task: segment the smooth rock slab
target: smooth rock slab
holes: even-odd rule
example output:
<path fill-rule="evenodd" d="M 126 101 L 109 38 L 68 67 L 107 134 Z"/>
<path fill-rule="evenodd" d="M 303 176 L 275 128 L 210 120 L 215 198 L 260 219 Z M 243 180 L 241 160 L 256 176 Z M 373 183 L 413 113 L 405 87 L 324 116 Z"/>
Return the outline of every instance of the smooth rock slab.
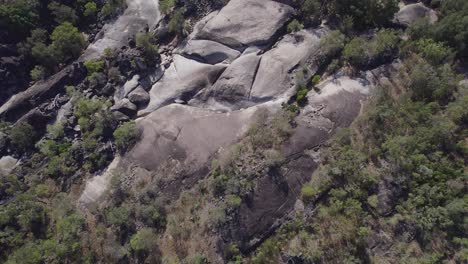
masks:
<path fill-rule="evenodd" d="M 197 100 L 204 102 L 208 101 L 211 99 L 222 104 L 234 105 L 239 104 L 249 99 L 250 92 L 260 61 L 260 57 L 253 53 L 241 57 L 234 61 L 223 73 L 212 87 L 206 89 L 199 95 L 197 95 Z M 213 106 L 213 102 L 208 102 L 209 105 Z"/>
<path fill-rule="evenodd" d="M 296 66 L 305 61 L 318 52 L 321 37 L 327 33 L 327 29 L 323 28 L 313 30 L 305 30 L 292 34 L 287 35 L 273 48 L 262 56 L 261 62 L 251 90 L 250 97 L 251 101 L 263 101 L 275 97 L 291 88 L 291 78 L 290 73 Z"/>
<path fill-rule="evenodd" d="M 188 100 L 202 89 L 210 86 L 217 80 L 219 76 L 226 67 L 226 65 L 219 64 L 217 65 L 204 64 L 193 60 L 191 60 L 179 55 L 174 55 L 174 61 L 166 71 L 162 79 L 153 85 L 150 91 L 150 101 L 147 107 L 138 113 L 139 116 L 148 114 L 164 106 L 172 103 L 177 99 Z"/>
<path fill-rule="evenodd" d="M 293 12 L 293 7 L 269 0 L 231 0 L 215 17 L 208 21 L 204 27 L 199 31 L 196 37 L 198 39 L 207 39 L 221 43 L 231 47 L 238 47 L 267 44 L 271 42 L 277 32 L 289 19 Z"/>

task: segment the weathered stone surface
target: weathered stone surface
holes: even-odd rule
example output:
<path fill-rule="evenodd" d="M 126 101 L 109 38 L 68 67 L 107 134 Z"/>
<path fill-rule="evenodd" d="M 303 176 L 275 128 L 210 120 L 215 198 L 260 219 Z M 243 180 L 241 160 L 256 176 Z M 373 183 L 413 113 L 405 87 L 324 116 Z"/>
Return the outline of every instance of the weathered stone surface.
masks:
<path fill-rule="evenodd" d="M 290 6 L 268 0 L 259 1 L 255 0 L 231 0 L 216 16 L 208 21 L 205 26 L 201 29 L 196 37 L 198 39 L 206 39 L 211 40 L 233 47 L 238 47 L 256 45 L 261 45 L 269 43 L 274 37 L 277 32 L 288 20 L 294 11 Z"/>
<path fill-rule="evenodd" d="M 82 63 L 75 63 L 70 65 L 46 80 L 38 82 L 24 91 L 13 96 L 0 107 L 0 116 L 1 116 L 10 121 L 16 120 L 23 114 L 27 113 L 28 111 L 44 102 L 44 100 L 51 98 L 60 92 L 65 92 L 65 85 L 75 85 L 79 82 L 84 79 L 86 75 L 86 71 Z"/>
<path fill-rule="evenodd" d="M 131 92 L 139 85 L 139 81 L 140 77 L 139 75 L 134 75 L 131 79 L 124 84 L 123 89 L 123 96 L 125 97 Z"/>
<path fill-rule="evenodd" d="M 272 49 L 263 55 L 260 64 L 250 95 L 250 99 L 254 101 L 268 99 L 277 96 L 291 87 L 291 78 L 290 74 L 291 70 L 317 52 L 319 47 L 320 39 L 328 30 L 324 28 L 320 28 L 315 30 L 305 30 L 292 34 L 287 35 Z"/>
<path fill-rule="evenodd" d="M 4 156 L 0 158 L 0 176 L 5 176 L 9 174 L 14 168 L 17 165 L 18 161 L 18 160 L 10 156 Z"/>
<path fill-rule="evenodd" d="M 138 113 L 138 115 L 144 115 L 152 112 L 161 107 L 172 103 L 177 99 L 188 100 L 198 92 L 204 88 L 211 86 L 218 78 L 219 76 L 226 67 L 226 65 L 212 65 L 200 63 L 186 58 L 179 55 L 174 55 L 174 61 L 166 71 L 165 74 L 160 81 L 153 85 L 150 91 L 150 101 L 147 107 Z"/>
<path fill-rule="evenodd" d="M 224 62 L 230 63 L 240 55 L 239 51 L 232 49 L 220 43 L 208 40 L 190 40 L 181 51 L 178 51 L 179 53 L 191 58 L 210 64 L 214 64 Z"/>
<path fill-rule="evenodd" d="M 143 105 L 149 102 L 150 98 L 149 94 L 141 87 L 137 87 L 136 89 L 131 92 L 128 96 L 129 101 L 137 105 Z"/>
<path fill-rule="evenodd" d="M 208 103 L 204 106 L 212 107 L 214 106 L 213 102 L 207 102 L 212 100 L 238 108 L 235 105 L 241 106 L 243 102 L 249 99 L 250 92 L 260 60 L 260 57 L 253 53 L 241 57 L 236 60 L 226 69 L 213 86 L 203 91 L 198 95 L 196 100 Z M 196 102 L 190 102 L 194 104 L 200 104 Z"/>
<path fill-rule="evenodd" d="M 396 13 L 393 21 L 397 24 L 403 26 L 407 27 L 408 26 L 419 19 L 424 18 L 428 18 L 430 23 L 435 23 L 438 19 L 437 15 L 435 11 L 425 6 L 421 3 L 417 3 L 415 4 L 409 4 L 404 6 Z"/>
<path fill-rule="evenodd" d="M 132 116 L 136 113 L 137 109 L 137 106 L 131 102 L 130 101 L 128 98 L 124 98 L 124 99 L 117 101 L 111 108 L 112 111 L 118 111 L 123 113 L 128 116 Z"/>

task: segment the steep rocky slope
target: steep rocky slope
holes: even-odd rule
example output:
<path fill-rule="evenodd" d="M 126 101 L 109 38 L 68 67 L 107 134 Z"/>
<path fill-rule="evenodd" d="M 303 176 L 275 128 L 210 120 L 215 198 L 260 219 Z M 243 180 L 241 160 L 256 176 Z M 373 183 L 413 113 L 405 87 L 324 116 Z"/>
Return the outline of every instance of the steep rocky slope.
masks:
<path fill-rule="evenodd" d="M 77 60 L 51 76 L 14 95 L 0 106 L 0 118 L 11 123 L 11 131 L 27 123 L 35 133 L 26 144 L 23 151 L 6 135 L 10 130 L 0 127 L 1 150 L 0 175 L 16 174 L 20 182 L 32 187 L 18 187 L 18 193 L 33 193 L 54 209 L 47 232 L 35 229 L 35 220 L 31 220 L 33 242 L 4 247 L 14 253 L 10 259 L 19 259 L 34 241 L 41 241 L 36 251 L 46 254 L 50 240 L 72 245 L 62 251 L 74 252 L 67 260 L 76 261 L 84 251 L 89 262 L 108 263 L 242 263 L 242 256 L 247 263 L 307 263 L 314 258 L 292 251 L 309 249 L 295 245 L 311 241 L 306 224 L 293 226 L 300 220 L 317 221 L 316 206 L 328 197 L 330 190 L 346 181 L 327 182 L 335 171 L 331 168 L 328 175 L 322 175 L 330 159 L 330 139 L 346 130 L 363 112 L 370 99 L 381 93 L 382 87 L 387 87 L 396 96 L 405 92 L 404 76 L 409 75 L 407 54 L 418 49 L 408 44 L 399 55 L 399 43 L 409 36 L 392 29 L 370 30 L 355 29 L 343 22 L 341 14 L 325 16 L 333 8 L 323 4 L 304 26 L 298 22 L 308 10 L 294 1 L 252 0 L 229 0 L 221 9 L 212 9 L 222 5 L 204 1 L 128 0 L 126 11 L 105 26 Z M 422 3 L 400 3 L 400 11 L 385 25 L 401 29 L 427 19 L 428 25 L 438 23 L 438 13 Z M 392 215 L 396 186 L 387 178 L 378 182 L 378 215 Z M 384 255 L 386 243 L 376 230 L 368 253 L 372 256 Z M 15 194 L 0 188 L 0 205 L 15 207 Z M 270 258 L 260 258 L 271 241 L 278 241 Z M 311 185 L 321 190 L 308 195 L 303 188 Z M 450 75 L 443 80 L 451 84 L 456 78 Z M 178 15 L 190 22 L 174 20 Z M 60 258 L 59 252 L 49 259 Z M 158 47 L 153 40 L 159 38 Z"/>

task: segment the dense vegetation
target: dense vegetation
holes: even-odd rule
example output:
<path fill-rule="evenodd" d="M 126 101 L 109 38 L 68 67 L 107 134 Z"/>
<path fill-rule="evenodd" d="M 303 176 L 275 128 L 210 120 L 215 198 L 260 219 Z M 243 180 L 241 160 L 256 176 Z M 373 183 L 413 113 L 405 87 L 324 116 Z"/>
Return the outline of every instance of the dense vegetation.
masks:
<path fill-rule="evenodd" d="M 466 249 L 466 160 L 468 155 L 466 142 L 468 114 L 466 107 L 468 100 L 467 86 L 458 85 L 462 77 L 455 73 L 456 59 L 466 54 L 465 41 L 466 28 L 459 26 L 463 19 L 455 22 L 454 17 L 468 17 L 467 5 L 458 1 L 445 1 L 440 8 L 443 18 L 433 26 L 424 21 L 414 24 L 406 31 L 411 38 L 399 44 L 394 31 L 380 30 L 370 42 L 359 37 L 354 37 L 344 46 L 342 59 L 355 67 L 364 67 L 381 54 L 399 48 L 402 68 L 391 77 L 392 83 L 379 87 L 376 95 L 366 107 L 363 115 L 348 129 L 343 129 L 328 145 L 322 154 L 324 164 L 314 173 L 311 182 L 302 187 L 301 196 L 307 207 L 315 208 L 313 215 L 305 216 L 298 211 L 295 219 L 280 229 L 275 236 L 262 244 L 250 261 L 254 263 L 276 263 L 275 256 L 279 257 L 279 252 L 291 259 L 299 259 L 307 263 L 463 263 L 468 261 Z M 450 36 L 441 37 L 446 31 L 446 23 L 452 25 Z M 379 250 L 386 251 L 384 256 Z"/>
<path fill-rule="evenodd" d="M 58 1 L 18 0 L 20 1 L 1 1 L 0 6 L 0 36 L 2 44 L 17 45 L 17 51 L 21 55 L 27 66 L 31 65 L 31 80 L 40 80 L 53 73 L 63 66 L 79 56 L 83 48 L 88 44 L 82 32 L 91 33 L 97 31 L 96 23 L 102 20 L 115 15 L 125 6 L 125 1 L 110 0 L 105 2 L 88 0 Z"/>

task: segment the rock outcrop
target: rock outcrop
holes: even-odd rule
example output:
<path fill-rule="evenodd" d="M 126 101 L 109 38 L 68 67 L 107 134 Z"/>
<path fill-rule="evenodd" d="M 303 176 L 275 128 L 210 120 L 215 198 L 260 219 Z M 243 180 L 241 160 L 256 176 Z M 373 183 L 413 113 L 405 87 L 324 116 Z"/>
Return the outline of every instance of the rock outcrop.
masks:
<path fill-rule="evenodd" d="M 304 62 L 311 56 L 317 53 L 319 48 L 320 38 L 328 31 L 322 28 L 314 30 L 305 30 L 292 34 L 287 35 L 281 40 L 270 50 L 265 53 L 262 57 L 258 71 L 249 96 L 251 100 L 256 101 L 268 100 L 284 92 L 292 86 L 290 72 L 302 62 Z"/>
<path fill-rule="evenodd" d="M 406 27 L 418 20 L 423 18 L 427 18 L 430 23 L 435 23 L 438 19 L 437 15 L 435 11 L 427 7 L 421 3 L 417 3 L 413 4 L 409 4 L 402 7 L 399 12 L 396 13 L 393 22 L 401 26 Z"/>
<path fill-rule="evenodd" d="M 218 78 L 226 66 L 221 64 L 215 65 L 206 64 L 191 60 L 179 55 L 174 55 L 174 61 L 166 71 L 164 75 L 160 81 L 153 85 L 150 91 L 150 100 L 148 107 L 138 113 L 139 116 L 148 114 L 164 106 L 174 102 L 177 98 L 183 101 L 187 100 L 204 88 L 211 86 Z"/>
<path fill-rule="evenodd" d="M 289 6 L 276 2 L 268 0 L 259 1 L 255 0 L 231 0 L 218 14 L 208 21 L 204 27 L 200 30 L 196 36 L 197 39 L 206 39 L 211 40 L 236 48 L 241 48 L 247 46 L 268 44 L 289 19 L 293 13 L 293 9 Z"/>

